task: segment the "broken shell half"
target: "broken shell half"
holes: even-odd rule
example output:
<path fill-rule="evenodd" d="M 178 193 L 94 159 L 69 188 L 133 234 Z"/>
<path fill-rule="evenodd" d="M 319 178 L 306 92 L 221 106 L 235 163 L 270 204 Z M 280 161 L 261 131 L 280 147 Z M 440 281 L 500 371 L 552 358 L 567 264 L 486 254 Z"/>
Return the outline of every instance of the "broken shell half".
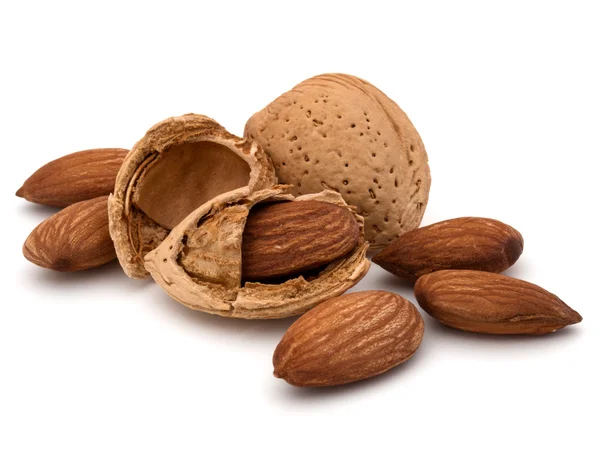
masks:
<path fill-rule="evenodd" d="M 144 256 L 157 247 L 167 236 L 172 229 L 194 210 L 221 194 L 225 200 L 234 200 L 245 197 L 253 192 L 277 184 L 271 160 L 255 142 L 240 138 L 228 132 L 214 120 L 202 115 L 188 114 L 182 116 L 169 118 L 153 126 L 139 142 L 131 149 L 117 175 L 114 193 L 109 200 L 109 227 L 119 261 L 126 274 L 133 278 L 142 278 L 148 275 L 143 262 Z"/>
<path fill-rule="evenodd" d="M 145 256 L 145 266 L 159 285 L 174 299 L 190 308 L 222 316 L 255 319 L 279 318 L 302 314 L 324 300 L 340 295 L 353 286 L 367 273 L 370 263 L 366 256 L 368 245 L 364 238 L 364 219 L 356 213 L 355 208 L 348 206 L 338 192 L 328 191 L 295 198 L 287 192 L 290 186 L 280 185 L 244 196 L 221 195 L 194 211 L 177 226 L 171 232 L 158 248 Z M 318 272 L 298 276 L 279 282 L 262 283 L 258 282 L 242 282 L 242 239 L 247 217 L 252 207 L 262 202 L 291 200 L 317 200 L 335 204 L 349 209 L 359 224 L 360 232 L 358 244 L 346 255 L 320 268 Z"/>

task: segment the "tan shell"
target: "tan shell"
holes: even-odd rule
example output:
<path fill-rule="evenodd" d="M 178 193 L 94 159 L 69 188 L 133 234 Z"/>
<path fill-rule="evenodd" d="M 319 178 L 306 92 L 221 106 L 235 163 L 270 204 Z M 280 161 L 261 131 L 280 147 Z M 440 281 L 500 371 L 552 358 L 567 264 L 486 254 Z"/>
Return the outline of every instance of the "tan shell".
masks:
<path fill-rule="evenodd" d="M 155 280 L 171 297 L 190 308 L 224 316 L 254 319 L 279 318 L 301 314 L 324 300 L 341 294 L 358 282 L 368 271 L 371 262 L 365 256 L 368 246 L 364 239 L 363 220 L 352 208 L 347 205 L 338 193 L 329 191 L 295 198 L 299 200 L 318 200 L 335 204 L 349 208 L 360 224 L 361 232 L 358 245 L 347 255 L 328 265 L 313 280 L 299 276 L 279 284 L 263 284 L 256 282 L 247 282 L 241 286 L 241 257 L 242 235 L 249 210 L 257 203 L 267 200 L 295 200 L 293 196 L 285 193 L 290 188 L 284 185 L 258 191 L 247 196 L 221 195 L 194 211 L 173 230 L 160 246 L 145 257 L 145 266 Z"/>
<path fill-rule="evenodd" d="M 291 184 L 293 195 L 319 192 L 324 189 L 339 191 L 347 203 L 357 207 L 360 215 L 365 216 L 365 235 L 373 248 L 383 247 L 403 233 L 419 226 L 428 201 L 430 178 L 427 154 L 418 133 L 404 112 L 387 96 L 371 84 L 357 77 L 341 74 L 323 74 L 302 82 L 250 118 L 246 124 L 245 135 L 259 142 L 272 159 L 280 182 Z"/>
<path fill-rule="evenodd" d="M 203 115 L 189 114 L 170 118 L 155 125 L 146 134 L 129 152 L 117 176 L 114 193 L 109 200 L 109 219 L 110 231 L 120 263 L 128 276 L 141 279 L 149 274 L 143 264 L 143 257 L 158 246 L 173 228 L 191 212 L 217 196 L 224 195 L 225 200 L 240 199 L 255 191 L 274 185 L 276 181 L 271 161 L 258 144 L 231 134 L 215 121 Z"/>

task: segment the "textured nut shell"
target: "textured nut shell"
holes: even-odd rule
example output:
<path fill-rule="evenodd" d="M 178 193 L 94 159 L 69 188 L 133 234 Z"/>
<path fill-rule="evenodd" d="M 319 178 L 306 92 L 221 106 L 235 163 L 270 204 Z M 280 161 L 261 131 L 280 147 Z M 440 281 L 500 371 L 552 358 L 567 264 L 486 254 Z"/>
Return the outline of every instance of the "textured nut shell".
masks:
<path fill-rule="evenodd" d="M 545 334 L 581 321 L 582 317 L 555 295 L 534 284 L 498 274 L 469 270 L 443 270 L 419 277 L 415 285 L 415 296 L 420 306 L 429 314 L 448 326 L 468 331 L 495 334 Z"/>
<path fill-rule="evenodd" d="M 273 185 L 276 181 L 271 161 L 257 143 L 237 137 L 231 134 L 215 121 L 203 115 L 188 114 L 182 116 L 169 118 L 155 125 L 146 134 L 132 149 L 126 158 L 117 176 L 114 193 L 109 200 L 109 211 L 110 233 L 113 239 L 119 261 L 127 275 L 134 278 L 142 278 L 148 275 L 143 262 L 143 257 L 162 242 L 169 232 L 168 228 L 162 227 L 131 206 L 133 190 L 142 175 L 139 171 L 158 154 L 172 147 L 194 142 L 211 142 L 225 147 L 245 161 L 250 168 L 248 185 L 224 193 L 228 199 L 239 199 L 254 191 Z M 130 234 L 130 220 L 136 222 L 136 234 Z"/>
<path fill-rule="evenodd" d="M 339 194 L 329 191 L 297 198 L 299 200 L 318 200 L 344 206 L 352 211 L 361 228 L 361 235 L 358 246 L 344 257 L 328 265 L 316 279 L 307 280 L 302 275 L 279 284 L 263 284 L 256 282 L 248 282 L 241 288 L 241 254 L 242 236 L 247 216 L 253 204 L 268 200 L 294 200 L 293 196 L 285 193 L 289 187 L 277 186 L 272 188 L 260 190 L 248 196 L 236 197 L 222 195 L 205 204 L 192 213 L 174 229 L 158 248 L 145 256 L 146 268 L 157 282 L 171 297 L 190 308 L 224 316 L 254 319 L 279 318 L 301 314 L 326 299 L 341 294 L 358 282 L 368 271 L 370 263 L 365 256 L 368 246 L 363 237 L 363 219 L 347 206 Z M 190 251 L 194 251 L 194 262 L 188 260 Z"/>
<path fill-rule="evenodd" d="M 405 113 L 387 96 L 368 82 L 353 76 L 341 74 L 323 74 L 302 82 L 250 118 L 246 124 L 245 135 L 258 141 L 272 158 L 280 182 L 291 184 L 293 195 L 319 192 L 324 189 L 339 191 L 347 203 L 356 207 L 365 220 L 365 235 L 373 248 L 383 247 L 404 232 L 416 228 L 420 223 L 427 204 L 430 186 L 430 175 L 426 151 L 419 135 Z"/>
<path fill-rule="evenodd" d="M 498 273 L 504 271 L 515 263 L 523 251 L 523 238 L 517 230 L 499 221 L 493 219 L 473 217 L 465 217 L 443 221 L 405 233 L 385 248 L 371 260 L 393 274 L 413 282 L 420 276 L 432 272 L 445 269 L 465 269 L 486 271 Z"/>
<path fill-rule="evenodd" d="M 420 345 L 424 330 L 423 319 L 413 304 L 399 295 L 383 291 L 362 291 L 327 300 L 297 320 L 288 330 L 277 347 L 273 356 L 274 374 L 295 386 L 327 386 L 343 384 L 375 376 L 409 359 Z"/>
<path fill-rule="evenodd" d="M 16 193 L 16 195 L 32 202 L 54 206 L 65 207 L 78 202 L 108 195 L 113 191 L 116 177 L 128 150 L 115 148 L 106 148 L 81 151 L 66 155 L 48 163 L 40 168 L 28 178 Z"/>
<path fill-rule="evenodd" d="M 108 231 L 108 225 L 107 196 L 81 202 L 71 205 L 45 220 L 33 230 L 25 242 L 23 248 L 23 254 L 31 262 L 42 267 L 58 271 L 71 272 L 97 267 L 113 260 L 116 256 L 113 244 Z"/>

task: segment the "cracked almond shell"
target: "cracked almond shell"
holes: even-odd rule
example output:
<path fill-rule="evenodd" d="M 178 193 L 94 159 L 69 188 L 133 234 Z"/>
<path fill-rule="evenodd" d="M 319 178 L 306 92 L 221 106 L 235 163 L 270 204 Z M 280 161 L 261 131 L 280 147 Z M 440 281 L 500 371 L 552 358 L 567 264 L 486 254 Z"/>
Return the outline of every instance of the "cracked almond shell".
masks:
<path fill-rule="evenodd" d="M 145 256 L 145 266 L 157 283 L 174 299 L 190 308 L 222 316 L 255 319 L 281 318 L 301 314 L 325 300 L 339 295 L 356 284 L 368 271 L 370 263 L 366 256 L 368 245 L 364 238 L 364 220 L 336 192 L 328 191 L 296 198 L 286 193 L 289 187 L 281 185 L 240 196 L 222 195 L 196 209 L 179 224 L 156 249 Z M 303 274 L 280 282 L 242 282 L 242 238 L 248 214 L 254 205 L 270 201 L 289 201 L 316 200 L 335 204 L 350 210 L 360 227 L 358 243 L 349 253 L 319 269 L 318 273 Z"/>
<path fill-rule="evenodd" d="M 173 228 L 193 211 L 221 195 L 224 201 L 241 199 L 257 190 L 272 186 L 276 181 L 271 161 L 258 144 L 252 141 L 240 138 L 228 132 L 214 120 L 202 115 L 188 114 L 167 119 L 153 126 L 141 140 L 137 142 L 126 157 L 117 175 L 114 192 L 109 199 L 109 227 L 119 261 L 126 274 L 133 278 L 143 278 L 149 274 L 144 267 L 144 256 L 159 246 Z"/>

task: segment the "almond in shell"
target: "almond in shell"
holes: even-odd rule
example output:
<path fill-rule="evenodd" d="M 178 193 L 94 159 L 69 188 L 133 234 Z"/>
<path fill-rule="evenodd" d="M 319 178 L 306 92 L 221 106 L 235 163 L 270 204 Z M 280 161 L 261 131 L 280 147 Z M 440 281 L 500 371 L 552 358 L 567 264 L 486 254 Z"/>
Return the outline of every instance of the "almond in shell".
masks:
<path fill-rule="evenodd" d="M 242 279 L 253 281 L 262 281 L 295 275 L 324 266 L 345 255 L 359 243 L 360 227 L 353 214 L 347 208 L 334 204 L 316 200 L 308 201 L 291 201 L 267 204 L 255 207 L 250 211 L 244 230 L 242 241 Z"/>
<path fill-rule="evenodd" d="M 296 198 L 286 193 L 289 187 L 281 185 L 238 197 L 222 194 L 195 210 L 173 229 L 159 246 L 144 257 L 145 267 L 160 286 L 172 297 L 189 308 L 228 317 L 255 319 L 278 318 L 302 314 L 326 299 L 340 295 L 353 286 L 367 273 L 370 264 L 365 255 L 369 244 L 364 241 L 363 220 L 336 192 L 328 191 Z M 268 211 L 268 215 L 259 216 L 253 224 L 252 209 L 257 206 L 275 207 L 274 202 L 284 205 L 282 213 Z M 263 235 L 259 235 L 257 223 L 264 226 Z M 253 228 L 244 234 L 248 221 Z M 247 277 L 259 279 L 253 280 L 244 279 L 244 269 Z M 244 263 L 244 256 L 250 257 L 250 261 Z M 287 220 L 293 224 L 293 230 L 289 226 Z"/>
<path fill-rule="evenodd" d="M 431 179 L 426 150 L 419 134 L 405 112 L 391 99 L 371 83 L 352 75 L 333 73 L 318 75 L 301 82 L 289 91 L 280 96 L 248 120 L 245 129 L 245 136 L 258 142 L 273 160 L 279 182 L 292 185 L 292 193 L 296 196 L 330 190 L 339 192 L 347 203 L 354 206 L 365 220 L 365 235 L 372 248 L 382 248 L 402 233 L 418 227 L 427 206 Z"/>

